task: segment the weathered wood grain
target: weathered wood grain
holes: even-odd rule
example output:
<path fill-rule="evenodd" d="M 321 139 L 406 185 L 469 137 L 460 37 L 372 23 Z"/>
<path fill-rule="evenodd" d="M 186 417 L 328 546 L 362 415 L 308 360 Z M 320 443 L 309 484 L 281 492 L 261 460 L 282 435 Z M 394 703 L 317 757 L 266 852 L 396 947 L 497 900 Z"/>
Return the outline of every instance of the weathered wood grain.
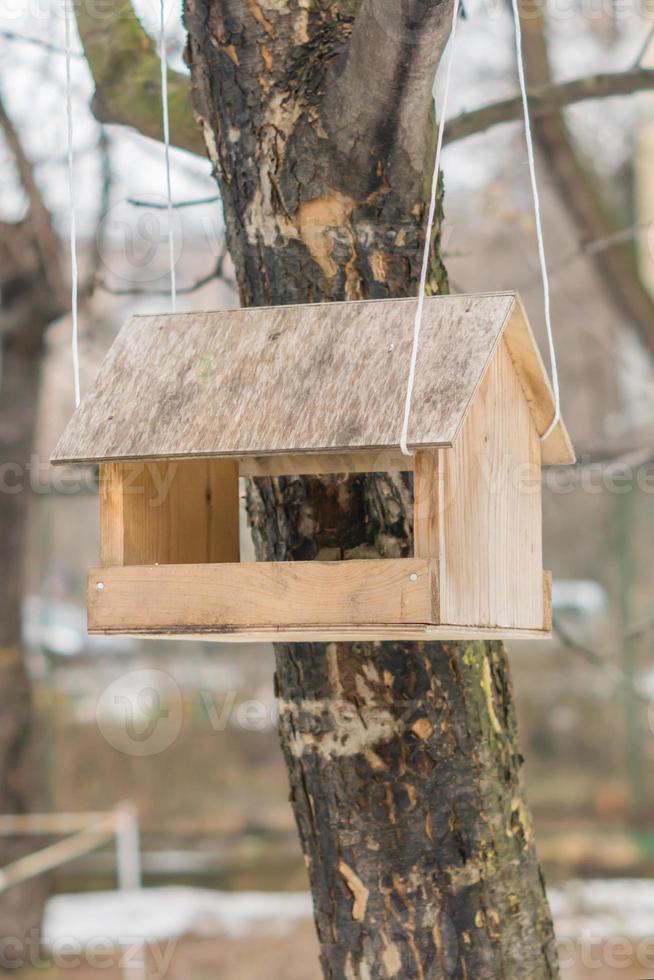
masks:
<path fill-rule="evenodd" d="M 396 642 L 469 642 L 481 640 L 495 641 L 508 640 L 548 640 L 552 638 L 551 630 L 509 630 L 498 628 L 475 628 L 445 625 L 426 626 L 388 625 L 309 627 L 270 627 L 264 628 L 232 627 L 219 633 L 215 629 L 181 632 L 177 629 L 146 628 L 125 630 L 89 628 L 89 634 L 109 636 L 113 635 L 180 640 L 198 640 L 233 643 L 331 643 Z"/>
<path fill-rule="evenodd" d="M 416 557 L 439 559 L 442 551 L 442 532 L 443 480 L 443 464 L 440 457 L 448 450 L 420 450 L 415 455 L 414 484 L 414 553 Z"/>
<path fill-rule="evenodd" d="M 552 573 L 546 570 L 543 574 L 543 593 L 544 621 L 543 628 L 551 634 L 553 626 L 552 588 Z"/>
<path fill-rule="evenodd" d="M 126 324 L 109 353 L 97 379 L 71 421 L 52 458 L 56 462 L 199 456 L 261 456 L 290 453 L 315 453 L 396 448 L 399 443 L 411 348 L 415 300 L 408 299 L 240 310 L 236 311 L 135 317 Z M 408 442 L 414 447 L 450 446 L 456 438 L 508 321 L 522 338 L 515 357 L 534 358 L 533 340 L 522 317 L 510 318 L 516 302 L 514 293 L 431 297 L 425 305 Z"/>
<path fill-rule="evenodd" d="M 342 642 L 371 641 L 546 638 L 551 636 L 551 623 L 546 619 L 532 628 L 438 623 L 439 591 L 438 561 L 417 559 L 390 559 L 379 561 L 317 562 L 133 566 L 118 566 L 90 569 L 88 579 L 88 624 L 90 633 L 192 638 L 209 636 L 216 641 L 271 642 Z M 547 597 L 549 580 L 547 572 L 541 579 L 541 593 Z"/>
<path fill-rule="evenodd" d="M 99 503 L 100 525 L 100 561 L 103 566 L 119 566 L 125 564 L 125 515 L 123 487 L 124 483 L 124 465 L 120 463 L 102 463 L 99 469 Z"/>
<path fill-rule="evenodd" d="M 239 524 L 238 467 L 235 461 L 221 459 L 199 459 L 195 460 L 156 461 L 100 464 L 100 514 L 101 562 L 103 566 L 154 564 L 186 564 L 204 562 L 239 562 Z"/>
<path fill-rule="evenodd" d="M 520 298 L 516 295 L 516 304 L 507 322 L 504 337 L 515 369 L 519 378 L 539 435 L 543 435 L 548 429 L 554 417 L 555 411 L 555 400 L 547 372 Z M 567 465 L 575 462 L 575 453 L 565 425 L 561 420 L 547 439 L 541 442 L 542 465 Z"/>
<path fill-rule="evenodd" d="M 250 477 L 344 473 L 407 472 L 414 470 L 414 457 L 405 455 L 398 449 L 351 453 L 306 453 L 295 455 L 284 454 L 256 457 L 239 458 L 239 474 L 244 477 Z"/>
<path fill-rule="evenodd" d="M 444 469 L 444 494 L 440 505 L 442 542 L 440 556 L 442 622 L 481 627 L 541 629 L 543 625 L 543 591 L 540 445 L 534 422 L 506 346 L 502 340 L 453 450 L 442 451 Z"/>
<path fill-rule="evenodd" d="M 432 623 L 432 563 L 417 558 L 382 561 L 312 562 L 122 566 L 90 570 L 88 582 L 89 629 L 122 632 L 204 632 L 222 634 L 248 629 L 261 631 L 302 627 L 345 627 Z"/>

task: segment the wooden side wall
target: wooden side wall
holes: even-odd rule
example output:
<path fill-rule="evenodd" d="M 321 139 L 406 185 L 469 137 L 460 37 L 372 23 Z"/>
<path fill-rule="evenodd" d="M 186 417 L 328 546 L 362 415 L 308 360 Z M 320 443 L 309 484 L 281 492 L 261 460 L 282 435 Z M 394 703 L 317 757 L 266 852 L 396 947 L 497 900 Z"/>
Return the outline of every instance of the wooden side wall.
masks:
<path fill-rule="evenodd" d="M 100 472 L 101 565 L 105 566 L 239 562 L 238 463 L 224 460 L 180 460 L 101 464 Z"/>
<path fill-rule="evenodd" d="M 502 340 L 452 450 L 442 450 L 443 482 L 440 522 L 440 623 L 543 630 L 544 614 L 542 551 L 541 454 L 540 440 L 506 344 Z"/>

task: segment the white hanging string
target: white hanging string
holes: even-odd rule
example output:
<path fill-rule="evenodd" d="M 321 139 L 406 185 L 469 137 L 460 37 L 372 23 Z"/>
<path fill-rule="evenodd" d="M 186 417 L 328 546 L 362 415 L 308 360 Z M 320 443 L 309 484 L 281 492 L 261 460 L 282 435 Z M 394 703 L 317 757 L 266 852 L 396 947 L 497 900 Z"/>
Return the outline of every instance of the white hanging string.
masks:
<path fill-rule="evenodd" d="M 71 269 L 71 280 L 72 352 L 75 406 L 80 406 L 80 374 L 78 336 L 78 277 L 75 190 L 73 133 L 72 81 L 71 68 L 72 57 L 71 36 L 71 5 L 75 0 L 63 0 L 65 27 L 66 102 L 67 120 L 67 153 L 69 188 L 69 218 Z"/>
<path fill-rule="evenodd" d="M 400 440 L 400 449 L 405 456 L 413 455 L 407 444 L 408 432 L 415 378 L 427 280 L 436 207 L 440 168 L 447 108 L 449 96 L 456 35 L 461 0 L 454 0 L 451 31 L 449 44 L 450 50 L 446 72 L 442 104 L 439 123 L 435 159 L 432 179 L 430 203 L 423 255 L 417 307 L 414 323 L 413 341 L 405 403 L 403 425 Z"/>
<path fill-rule="evenodd" d="M 551 315 L 550 285 L 545 250 L 540 201 L 536 171 L 533 137 L 531 128 L 522 43 L 522 33 L 519 13 L 518 0 L 512 0 L 519 82 L 523 109 L 526 143 L 536 227 L 539 259 L 543 288 L 544 307 L 555 408 L 553 419 L 540 440 L 545 441 L 561 421 L 560 389 Z M 408 431 L 415 380 L 419 342 L 422 321 L 437 196 L 441 157 L 453 61 L 460 0 L 455 0 L 450 39 L 450 51 L 446 74 L 432 182 L 430 203 L 413 337 L 413 341 L 400 446 L 403 455 L 414 455 L 407 445 Z"/>
<path fill-rule="evenodd" d="M 540 198 L 536 173 L 533 139 L 530 120 L 527 88 L 522 45 L 522 32 L 518 0 L 512 0 L 513 12 L 515 24 L 515 33 L 518 75 L 522 101 L 529 168 L 534 209 L 543 292 L 545 320 L 546 323 L 555 407 L 554 416 L 547 430 L 541 437 L 541 441 L 545 441 L 557 426 L 561 418 L 559 378 L 551 317 L 550 286 L 546 258 L 541 213 Z"/>
<path fill-rule="evenodd" d="M 166 177 L 167 198 L 168 206 L 168 235 L 171 306 L 174 313 L 176 309 L 175 253 L 173 229 L 173 205 L 171 179 L 170 152 L 170 129 L 168 91 L 168 70 L 165 25 L 165 13 L 164 0 L 160 0 L 160 48 L 161 86 Z"/>

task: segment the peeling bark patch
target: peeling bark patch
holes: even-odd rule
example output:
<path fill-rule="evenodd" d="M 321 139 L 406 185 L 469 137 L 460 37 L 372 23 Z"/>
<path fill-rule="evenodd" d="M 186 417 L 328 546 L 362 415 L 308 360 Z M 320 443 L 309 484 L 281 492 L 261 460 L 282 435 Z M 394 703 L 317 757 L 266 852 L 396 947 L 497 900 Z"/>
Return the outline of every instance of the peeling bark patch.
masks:
<path fill-rule="evenodd" d="M 224 45 L 222 49 L 227 55 L 232 62 L 236 67 L 240 67 L 240 63 L 237 51 L 233 43 L 228 45 Z"/>
<path fill-rule="evenodd" d="M 365 961 L 359 962 L 357 970 L 355 971 L 352 954 L 348 953 L 345 965 L 345 980 L 371 980 L 371 976 L 370 971 Z"/>
<path fill-rule="evenodd" d="M 485 878 L 491 877 L 491 871 L 485 863 L 483 858 L 474 859 L 459 867 L 451 867 L 446 870 L 450 880 L 451 886 L 454 891 L 459 891 L 470 888 L 479 883 Z"/>
<path fill-rule="evenodd" d="M 380 250 L 375 250 L 370 257 L 370 267 L 375 281 L 382 283 L 386 281 L 388 276 L 387 257 L 385 253 Z"/>
<path fill-rule="evenodd" d="M 267 44 L 261 42 L 260 49 L 262 60 L 267 70 L 271 72 L 273 65 L 273 58 L 269 48 Z"/>
<path fill-rule="evenodd" d="M 276 32 L 274 27 L 271 23 L 265 16 L 263 12 L 255 0 L 247 0 L 249 9 L 253 17 L 273 40 L 276 36 Z"/>
<path fill-rule="evenodd" d="M 338 644 L 332 643 L 326 647 L 326 655 L 327 673 L 333 693 L 337 697 L 342 697 L 343 691 L 339 667 L 338 656 Z"/>
<path fill-rule="evenodd" d="M 511 819 L 508 831 L 509 836 L 520 836 L 526 844 L 530 843 L 533 835 L 530 817 L 523 800 L 519 798 L 513 798 L 511 805 Z"/>
<path fill-rule="evenodd" d="M 208 155 L 214 169 L 217 174 L 222 174 L 223 170 L 221 166 L 220 157 L 216 138 L 212 129 L 205 121 L 202 124 L 203 135 Z"/>
<path fill-rule="evenodd" d="M 402 961 L 400 952 L 396 944 L 388 942 L 388 938 L 384 937 L 385 948 L 382 954 L 382 963 L 388 978 L 396 977 L 400 972 L 402 965 Z"/>
<path fill-rule="evenodd" d="M 434 730 L 432 724 L 428 719 L 423 717 L 415 721 L 411 728 L 415 735 L 423 741 L 427 741 L 432 735 Z"/>
<path fill-rule="evenodd" d="M 318 264 L 327 280 L 333 279 L 339 271 L 339 266 L 333 258 L 334 246 L 334 231 L 345 228 L 350 237 L 349 220 L 356 203 L 353 199 L 336 191 L 328 196 L 316 198 L 301 205 L 297 214 L 297 222 L 301 238 L 306 245 L 312 257 Z"/>
<path fill-rule="evenodd" d="M 358 706 L 341 699 L 320 701 L 305 701 L 298 704 L 285 701 L 279 701 L 280 718 L 285 728 L 289 728 L 291 752 L 300 759 L 309 750 L 315 751 L 325 758 L 345 757 L 369 753 L 375 746 L 390 741 L 403 730 L 403 724 L 388 711 L 375 705 Z M 384 768 L 381 758 L 375 767 Z"/>
<path fill-rule="evenodd" d="M 354 902 L 352 909 L 352 918 L 356 921 L 362 922 L 365 917 L 370 892 L 364 885 L 355 873 L 342 859 L 339 863 L 339 871 L 345 880 L 347 885 L 353 896 Z"/>
<path fill-rule="evenodd" d="M 261 0 L 260 6 L 269 11 L 274 11 L 281 15 L 287 15 L 291 13 L 291 9 L 289 4 L 289 0 Z"/>
<path fill-rule="evenodd" d="M 303 44 L 308 43 L 310 39 L 308 30 L 309 24 L 309 17 L 308 10 L 304 9 L 301 9 L 295 22 L 294 29 L 294 39 L 297 44 Z"/>
<path fill-rule="evenodd" d="M 488 715 L 494 730 L 497 734 L 502 734 L 502 728 L 496 714 L 494 705 L 492 675 L 488 658 L 484 656 L 482 666 L 483 675 L 480 683 L 486 700 Z"/>
<path fill-rule="evenodd" d="M 363 755 L 373 771 L 382 772 L 388 768 L 381 758 L 370 748 L 365 748 Z"/>

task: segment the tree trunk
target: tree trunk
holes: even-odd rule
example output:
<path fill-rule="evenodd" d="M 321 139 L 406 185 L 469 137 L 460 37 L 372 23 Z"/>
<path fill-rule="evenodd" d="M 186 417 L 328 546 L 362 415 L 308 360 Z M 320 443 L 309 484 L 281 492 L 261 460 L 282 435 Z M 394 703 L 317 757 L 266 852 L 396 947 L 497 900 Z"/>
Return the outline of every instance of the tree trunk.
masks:
<path fill-rule="evenodd" d="M 28 812 L 38 807 L 39 778 L 33 739 L 33 718 L 30 683 L 26 669 L 21 641 L 22 559 L 24 553 L 28 489 L 24 486 L 16 493 L 13 488 L 25 478 L 32 445 L 31 437 L 38 394 L 38 364 L 12 350 L 6 350 L 3 361 L 3 385 L 0 391 L 0 439 L 3 461 L 17 465 L 3 472 L 0 513 L 0 691 L 0 812 L 12 814 Z M 32 941 L 38 934 L 45 891 L 43 879 L 10 888 L 0 895 L 0 936 L 5 943 L 0 949 L 0 971 L 22 964 Z M 0 838 L 0 867 L 36 848 L 33 839 Z"/>
<path fill-rule="evenodd" d="M 508 665 L 500 644 L 279 644 L 276 649 L 281 740 L 289 772 L 292 802 L 309 870 L 325 977 L 349 980 L 390 977 L 538 980 L 558 976 L 552 927 L 524 795 Z M 432 81 L 449 30 L 450 2 L 352 0 L 187 0 L 185 14 L 194 101 L 222 193 L 228 240 L 245 306 L 412 295 L 417 291 L 434 136 Z M 369 475 L 267 479 L 249 483 L 248 508 L 259 558 L 284 560 L 407 556 L 412 552 L 411 475 Z M 438 230 L 429 284 L 432 292 L 447 291 L 446 275 L 438 255 Z"/>
<path fill-rule="evenodd" d="M 2 295 L 0 330 L 3 349 L 0 389 L 0 813 L 17 814 L 34 811 L 42 804 L 40 771 L 37 754 L 30 682 L 22 646 L 21 615 L 23 591 L 22 563 L 25 552 L 29 490 L 29 465 L 34 443 L 44 331 L 48 323 L 63 311 L 46 270 L 42 248 L 31 217 L 15 224 L 0 223 L 0 288 Z M 39 878 L 0 893 L 0 972 L 5 973 L 29 964 L 38 953 L 39 931 L 48 882 Z M 0 837 L 0 867 L 35 849 L 34 838 Z M 59 257 L 50 253 L 53 262 Z"/>

